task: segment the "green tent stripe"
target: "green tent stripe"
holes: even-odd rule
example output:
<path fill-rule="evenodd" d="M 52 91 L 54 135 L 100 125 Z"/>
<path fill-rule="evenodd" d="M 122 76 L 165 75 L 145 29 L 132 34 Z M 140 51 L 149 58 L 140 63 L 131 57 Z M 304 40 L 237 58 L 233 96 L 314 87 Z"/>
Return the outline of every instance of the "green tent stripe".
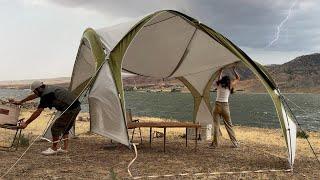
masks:
<path fill-rule="evenodd" d="M 191 93 L 194 99 L 194 105 L 193 118 L 193 122 L 197 121 L 196 120 L 196 117 L 201 103 L 201 99 L 202 99 L 201 95 L 193 86 L 186 78 L 182 77 L 177 77 L 176 79 L 180 80 L 189 90 Z"/>
<path fill-rule="evenodd" d="M 178 63 L 174 69 L 170 74 L 168 77 L 172 76 L 179 68 L 185 59 L 185 58 L 189 51 L 189 47 L 197 31 L 197 29 L 196 27 L 188 43 L 182 56 Z"/>
<path fill-rule="evenodd" d="M 126 117 L 125 104 L 124 93 L 122 79 L 121 73 L 122 69 L 122 64 L 123 58 L 128 47 L 136 35 L 146 22 L 147 22 L 151 19 L 153 15 L 149 15 L 143 19 L 132 28 L 131 29 L 125 36 L 114 48 L 110 53 L 109 58 L 109 66 L 114 79 L 117 91 L 118 92 L 121 105 L 122 109 L 123 117 Z M 128 138 L 129 138 L 128 131 L 126 131 L 127 133 Z M 126 122 L 125 125 L 127 126 Z"/>
<path fill-rule="evenodd" d="M 218 74 L 218 71 L 214 73 L 209 80 L 206 85 L 203 91 L 203 97 L 208 108 L 211 114 L 212 114 L 212 110 L 213 108 L 210 102 L 211 97 L 210 94 L 210 90 L 214 80 Z"/>
<path fill-rule="evenodd" d="M 83 90 L 87 85 L 89 82 L 91 78 L 88 79 L 80 84 L 80 85 L 76 87 L 78 88 L 76 88 L 71 92 L 75 95 L 78 96 Z"/>
<path fill-rule="evenodd" d="M 92 53 L 97 64 L 96 65 L 96 69 L 100 69 L 99 68 L 103 63 L 105 61 L 105 57 L 106 57 L 104 52 L 102 43 L 99 37 L 96 33 L 92 28 L 87 28 L 89 29 L 86 29 L 83 35 L 83 37 L 87 39 L 90 45 Z"/>
<path fill-rule="evenodd" d="M 87 28 L 83 34 L 83 35 L 79 48 L 84 44 L 84 41 L 88 42 L 90 46 L 91 51 L 94 59 L 96 63 L 96 70 L 92 76 L 82 83 L 72 91 L 75 95 L 79 95 L 82 91 L 87 85 L 87 84 L 94 74 L 96 74 L 97 69 L 99 69 L 102 65 L 105 59 L 105 55 L 102 44 L 98 36 L 94 30 L 90 28 Z M 73 79 L 71 79 L 69 90 L 71 87 L 72 82 L 73 84 Z M 78 51 L 77 58 L 75 64 L 77 63 L 78 55 L 79 57 L 79 53 Z M 91 81 L 94 82 L 94 81 L 95 80 Z M 73 73 L 72 76 L 73 78 Z"/>
<path fill-rule="evenodd" d="M 124 95 L 122 81 L 121 73 L 122 69 L 122 61 L 126 51 L 131 42 L 136 35 L 143 26 L 152 16 L 151 14 L 150 16 L 148 16 L 142 20 L 133 28 L 127 34 L 116 46 L 110 53 L 110 60 L 109 62 L 110 68 L 114 78 L 118 93 L 120 94 L 120 99 L 123 109 L 125 108 L 124 103 Z"/>

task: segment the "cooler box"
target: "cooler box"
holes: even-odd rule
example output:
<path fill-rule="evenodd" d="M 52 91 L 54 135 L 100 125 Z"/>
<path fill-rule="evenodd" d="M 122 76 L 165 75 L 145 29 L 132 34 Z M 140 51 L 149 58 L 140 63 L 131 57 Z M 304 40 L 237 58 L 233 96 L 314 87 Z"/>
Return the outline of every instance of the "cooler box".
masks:
<path fill-rule="evenodd" d="M 213 130 L 212 128 L 212 124 L 209 124 L 205 125 L 198 129 L 198 139 L 199 137 L 201 141 L 211 141 L 212 139 L 212 134 Z M 188 139 L 195 139 L 195 129 L 193 128 L 188 128 Z"/>

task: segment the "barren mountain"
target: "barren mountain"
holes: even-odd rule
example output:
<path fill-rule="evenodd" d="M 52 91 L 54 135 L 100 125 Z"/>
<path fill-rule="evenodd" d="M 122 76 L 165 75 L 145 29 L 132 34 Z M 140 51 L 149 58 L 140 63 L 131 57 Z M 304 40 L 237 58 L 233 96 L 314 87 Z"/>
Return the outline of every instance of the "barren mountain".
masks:
<path fill-rule="evenodd" d="M 39 80 L 44 82 L 47 84 L 53 84 L 65 87 L 69 87 L 70 77 L 59 77 L 59 78 L 41 79 L 37 79 L 23 80 L 5 81 L 0 81 L 0 88 L 4 88 L 21 89 L 25 89 L 29 88 L 30 84 L 35 80 Z"/>
<path fill-rule="evenodd" d="M 287 92 L 320 93 L 320 53 L 314 53 L 316 54 L 304 55 L 296 58 L 286 63 L 279 65 L 269 65 L 265 66 L 267 70 L 271 75 L 282 92 Z M 157 89 L 161 87 L 165 87 L 170 88 L 178 86 L 184 86 L 181 82 L 175 79 L 163 79 L 147 77 L 136 76 L 132 77 L 124 78 L 123 82 L 126 89 L 132 89 L 133 87 L 142 88 L 150 88 Z M 252 72 L 242 64 L 238 64 L 237 70 L 241 77 L 241 81 L 237 89 L 246 91 L 247 92 L 265 92 L 265 88 L 263 86 Z M 28 88 L 30 83 L 34 80 L 23 80 L 19 81 L 0 81 L 0 88 Z M 65 77 L 61 78 L 47 79 L 43 79 L 44 82 L 48 84 L 55 84 L 67 87 L 71 78 Z M 231 74 L 230 70 L 227 70 L 223 73 Z M 183 90 L 186 90 L 185 86 Z"/>

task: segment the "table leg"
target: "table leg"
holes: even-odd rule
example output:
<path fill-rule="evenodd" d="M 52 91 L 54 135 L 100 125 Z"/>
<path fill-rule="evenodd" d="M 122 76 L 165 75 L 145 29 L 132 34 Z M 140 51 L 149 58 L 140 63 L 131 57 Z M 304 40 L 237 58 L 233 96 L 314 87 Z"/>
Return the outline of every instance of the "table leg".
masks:
<path fill-rule="evenodd" d="M 166 128 L 164 128 L 164 152 L 166 152 L 166 147 L 165 149 L 166 141 Z"/>
<path fill-rule="evenodd" d="M 197 151 L 197 147 L 198 137 L 198 128 L 196 128 L 195 131 L 196 136 L 195 139 L 195 151 Z"/>
<path fill-rule="evenodd" d="M 186 138 L 185 136 L 186 140 L 186 146 L 187 148 L 187 144 L 188 132 L 188 128 L 186 128 Z"/>
<path fill-rule="evenodd" d="M 152 136 L 152 128 L 150 126 L 150 135 L 149 139 L 150 137 L 149 142 L 150 147 L 151 149 Z"/>

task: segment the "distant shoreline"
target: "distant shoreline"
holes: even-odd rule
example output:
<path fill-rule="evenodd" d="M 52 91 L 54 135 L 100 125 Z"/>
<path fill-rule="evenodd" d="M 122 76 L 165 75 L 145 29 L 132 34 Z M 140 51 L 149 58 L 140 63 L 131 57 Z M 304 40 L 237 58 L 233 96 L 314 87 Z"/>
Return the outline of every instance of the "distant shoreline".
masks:
<path fill-rule="evenodd" d="M 146 93 L 151 92 L 160 93 L 158 92 L 169 93 L 191 93 L 188 91 L 172 92 L 170 90 L 154 89 L 140 89 L 138 90 L 134 90 L 132 91 Z M 29 86 L 27 85 L 22 86 L 18 87 L 2 86 L 0 84 L 0 90 L 29 90 Z M 320 88 L 319 91 L 309 92 L 300 92 L 296 90 L 288 91 L 281 91 L 282 94 L 320 94 Z M 236 90 L 235 94 L 236 93 L 251 94 L 268 94 L 267 91 L 258 91 L 244 90 L 240 89 L 242 90 Z M 52 84 L 54 85 L 61 86 L 67 88 L 68 88 L 68 85 L 64 84 Z M 209 91 L 212 92 L 216 92 L 214 91 Z"/>

